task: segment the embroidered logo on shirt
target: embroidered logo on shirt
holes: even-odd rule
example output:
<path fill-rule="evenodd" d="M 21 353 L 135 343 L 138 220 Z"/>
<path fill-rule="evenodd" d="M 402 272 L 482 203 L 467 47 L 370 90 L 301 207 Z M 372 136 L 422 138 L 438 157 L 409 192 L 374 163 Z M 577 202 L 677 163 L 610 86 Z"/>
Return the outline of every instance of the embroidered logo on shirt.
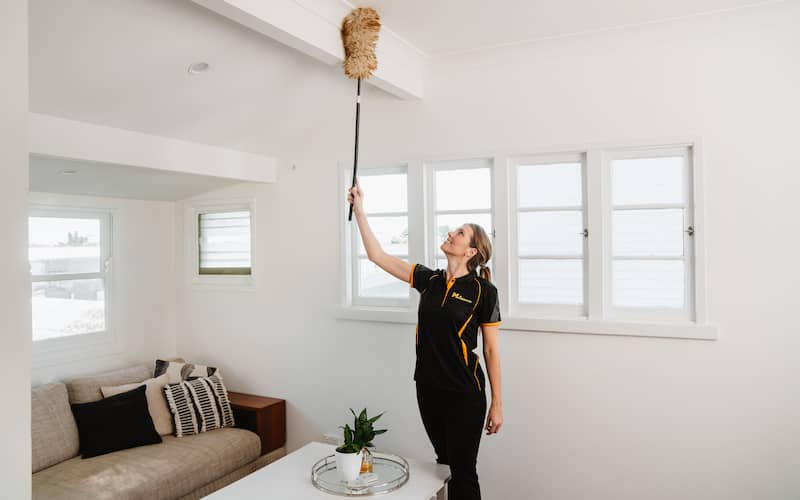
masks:
<path fill-rule="evenodd" d="M 458 300 L 468 303 L 472 304 L 472 300 L 470 300 L 462 296 L 458 293 L 456 292 L 452 292 L 454 293 L 450 296 Z"/>

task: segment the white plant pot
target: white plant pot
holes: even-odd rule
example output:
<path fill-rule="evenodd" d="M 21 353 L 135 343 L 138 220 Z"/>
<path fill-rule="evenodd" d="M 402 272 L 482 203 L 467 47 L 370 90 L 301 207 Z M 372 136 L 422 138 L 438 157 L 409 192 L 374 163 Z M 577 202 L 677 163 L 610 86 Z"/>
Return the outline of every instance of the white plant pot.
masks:
<path fill-rule="evenodd" d="M 342 453 L 335 451 L 336 466 L 341 478 L 346 481 L 353 481 L 359 477 L 362 461 L 362 453 Z"/>

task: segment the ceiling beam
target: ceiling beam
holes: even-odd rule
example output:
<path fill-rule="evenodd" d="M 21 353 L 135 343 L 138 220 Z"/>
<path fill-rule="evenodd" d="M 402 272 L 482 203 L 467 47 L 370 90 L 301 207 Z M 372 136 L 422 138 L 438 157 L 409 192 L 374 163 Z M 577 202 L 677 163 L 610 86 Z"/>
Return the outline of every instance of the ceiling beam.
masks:
<path fill-rule="evenodd" d="M 312 9 L 307 0 L 302 4 L 295 0 L 191 0 L 199 5 L 329 65 L 341 63 L 345 57 L 340 36 L 340 24 L 351 8 L 344 2 L 326 3 L 324 12 Z M 378 68 L 367 82 L 402 99 L 421 99 L 423 95 L 424 54 L 388 29 L 382 27 L 376 50 Z"/>
<path fill-rule="evenodd" d="M 223 148 L 71 120 L 29 112 L 29 150 L 31 154 L 54 157 L 133 166 L 168 171 L 203 175 L 252 182 L 277 182 L 277 161 L 273 158 Z"/>

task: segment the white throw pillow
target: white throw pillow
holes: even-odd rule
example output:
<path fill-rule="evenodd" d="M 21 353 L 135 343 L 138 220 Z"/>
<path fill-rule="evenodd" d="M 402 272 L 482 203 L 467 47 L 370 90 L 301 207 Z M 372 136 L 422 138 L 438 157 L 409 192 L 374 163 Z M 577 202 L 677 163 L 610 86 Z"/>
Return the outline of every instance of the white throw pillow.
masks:
<path fill-rule="evenodd" d="M 168 435 L 173 433 L 173 425 L 172 416 L 165 397 L 163 389 L 168 382 L 168 377 L 166 374 L 155 378 L 148 379 L 142 382 L 117 386 L 102 386 L 101 391 L 104 397 L 108 397 L 135 389 L 142 385 L 146 385 L 145 391 L 149 412 L 153 421 L 155 428 L 159 435 Z"/>
<path fill-rule="evenodd" d="M 168 361 L 156 359 L 154 369 L 154 378 L 166 374 L 168 377 L 168 383 L 173 384 L 202 377 L 216 376 L 221 379 L 222 375 L 216 367 L 213 367 L 179 361 Z"/>
<path fill-rule="evenodd" d="M 228 397 L 227 389 L 221 379 L 216 376 L 198 378 L 175 384 L 168 384 L 164 390 L 169 407 L 174 417 L 175 435 L 181 437 L 208 431 L 223 427 L 231 427 L 235 425 L 233 412 Z"/>

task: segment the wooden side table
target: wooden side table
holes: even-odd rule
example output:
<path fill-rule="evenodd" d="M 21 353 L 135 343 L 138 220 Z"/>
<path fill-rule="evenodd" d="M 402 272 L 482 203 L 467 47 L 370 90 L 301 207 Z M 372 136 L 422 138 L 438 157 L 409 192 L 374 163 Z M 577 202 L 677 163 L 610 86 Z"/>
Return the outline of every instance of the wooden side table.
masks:
<path fill-rule="evenodd" d="M 257 434 L 261 439 L 261 455 L 266 454 L 285 445 L 286 437 L 286 407 L 285 400 L 228 391 L 228 397 L 234 414 L 235 426 L 249 430 Z"/>

